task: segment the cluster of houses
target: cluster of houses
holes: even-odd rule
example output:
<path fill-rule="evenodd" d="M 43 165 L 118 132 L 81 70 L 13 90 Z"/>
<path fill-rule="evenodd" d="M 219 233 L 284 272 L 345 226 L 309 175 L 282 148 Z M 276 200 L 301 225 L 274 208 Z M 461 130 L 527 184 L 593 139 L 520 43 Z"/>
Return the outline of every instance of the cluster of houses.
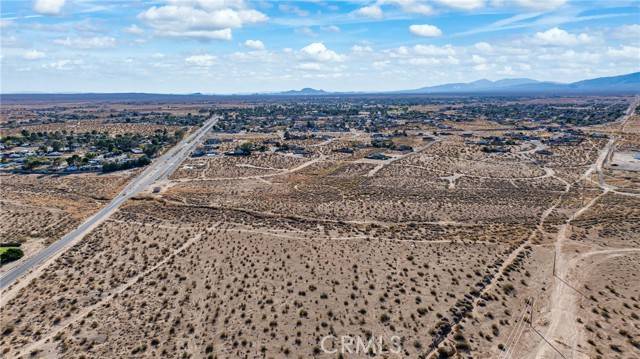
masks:
<path fill-rule="evenodd" d="M 411 114 L 404 114 L 402 118 L 399 114 L 383 113 L 378 109 L 368 109 L 364 107 L 348 105 L 340 109 L 324 104 L 308 104 L 304 105 L 276 106 L 268 106 L 240 109 L 225 113 L 225 118 L 214 127 L 214 131 L 222 133 L 235 133 L 252 132 L 269 133 L 284 131 L 308 133 L 321 132 L 347 132 L 354 129 L 373 132 L 403 124 L 409 121 L 420 121 L 424 122 L 424 118 L 418 118 Z"/>
<path fill-rule="evenodd" d="M 142 149 L 138 148 L 131 149 L 129 153 L 120 153 L 122 154 L 108 153 L 100 154 L 84 159 L 80 156 L 77 150 L 79 146 L 63 147 L 56 151 L 49 147 L 45 149 L 37 147 L 33 147 L 28 143 L 23 143 L 22 146 L 11 148 L 0 144 L 0 169 L 15 171 L 14 170 L 42 173 L 67 172 L 98 172 L 102 170 L 104 162 L 119 164 L 123 164 L 135 160 L 144 153 Z M 30 160 L 36 158 L 40 159 L 44 165 L 37 169 L 31 169 L 24 165 Z M 97 148 L 91 146 L 88 150 L 91 152 Z"/>
<path fill-rule="evenodd" d="M 281 140 L 271 139 L 264 140 L 259 143 L 246 143 L 235 146 L 232 150 L 225 151 L 221 151 L 221 145 L 228 143 L 238 141 L 231 138 L 220 138 L 214 137 L 206 139 L 201 146 L 198 147 L 192 152 L 191 157 L 210 157 L 222 155 L 227 156 L 247 156 L 254 152 L 263 152 L 268 151 L 280 153 L 288 153 L 296 155 L 305 156 L 311 155 L 309 151 L 303 147 L 296 144 L 288 143 L 286 141 L 305 140 L 313 139 L 320 140 L 328 140 L 332 136 L 309 133 L 305 133 L 285 131 L 281 133 Z M 214 128 L 211 132 L 217 132 Z M 223 132 L 228 134 L 228 131 Z"/>
<path fill-rule="evenodd" d="M 614 121 L 623 115 L 628 105 L 627 103 L 566 103 L 562 104 L 552 103 L 511 103 L 507 104 L 485 103 L 463 105 L 462 107 L 446 107 L 442 109 L 440 116 L 452 121 L 466 121 L 470 118 L 487 118 L 500 123 L 504 123 L 525 120 L 541 123 L 548 123 L 582 125 L 589 125 L 600 124 Z"/>
<path fill-rule="evenodd" d="M 576 145 L 581 143 L 584 139 L 583 133 L 577 130 L 565 129 L 564 131 L 560 132 L 549 138 L 543 140 L 543 143 L 550 145 L 562 146 L 565 145 Z"/>
<path fill-rule="evenodd" d="M 303 146 L 287 141 L 296 141 L 312 139 L 317 140 L 330 140 L 332 136 L 324 135 L 319 135 L 312 133 L 305 133 L 284 131 L 280 140 L 274 139 L 269 139 L 256 143 L 245 143 L 237 145 L 231 150 L 223 151 L 221 149 L 223 143 L 233 142 L 237 141 L 230 138 L 210 138 L 204 141 L 202 145 L 198 147 L 192 152 L 191 157 L 236 156 L 247 156 L 254 152 L 261 152 L 270 151 L 276 153 L 286 153 L 301 156 L 307 156 L 311 154 L 309 150 Z M 371 137 L 371 144 L 360 143 L 335 149 L 333 151 L 338 153 L 353 154 L 358 148 L 371 148 L 384 149 L 406 153 L 415 150 L 411 146 L 404 144 L 398 144 L 393 141 L 393 137 L 406 136 L 404 133 L 392 134 L 373 133 Z M 389 158 L 380 152 L 369 155 L 367 158 L 384 160 Z M 428 141 L 433 140 L 433 137 L 426 136 L 424 140 Z"/>
<path fill-rule="evenodd" d="M 371 146 L 377 148 L 385 148 L 396 151 L 405 152 L 411 152 L 414 150 L 411 146 L 403 144 L 397 144 L 393 142 L 393 138 L 397 136 L 393 135 L 377 133 L 374 133 L 371 137 Z"/>
<path fill-rule="evenodd" d="M 212 157 L 218 155 L 218 150 L 220 146 L 223 142 L 231 142 L 233 139 L 224 139 L 224 140 L 217 138 L 209 138 L 204 141 L 203 145 L 197 148 L 192 152 L 191 157 Z"/>
<path fill-rule="evenodd" d="M 550 137 L 542 137 L 532 133 L 516 132 L 508 132 L 501 136 L 484 136 L 477 140 L 472 140 L 473 133 L 469 132 L 464 132 L 460 135 L 465 138 L 465 143 L 473 145 L 482 146 L 483 152 L 496 153 L 501 153 L 510 152 L 509 146 L 517 145 L 522 142 L 535 142 L 544 143 L 545 145 L 564 146 L 576 145 L 581 143 L 586 135 L 582 131 L 562 126 L 540 126 L 536 128 L 516 128 L 516 130 L 532 130 L 547 131 L 555 134 Z M 537 154 L 548 155 L 552 154 L 548 149 L 541 149 L 536 151 Z M 589 136 L 596 138 L 607 138 L 605 134 L 594 133 Z M 444 135 L 441 131 L 440 135 Z"/>

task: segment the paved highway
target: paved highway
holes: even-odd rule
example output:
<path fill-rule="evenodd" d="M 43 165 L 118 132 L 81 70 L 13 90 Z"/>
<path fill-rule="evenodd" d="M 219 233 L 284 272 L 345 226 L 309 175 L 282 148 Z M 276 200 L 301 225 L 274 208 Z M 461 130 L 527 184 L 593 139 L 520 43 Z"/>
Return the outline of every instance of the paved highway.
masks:
<path fill-rule="evenodd" d="M 74 244 L 109 217 L 126 200 L 144 190 L 157 181 L 168 177 L 190 153 L 201 140 L 204 134 L 210 130 L 218 121 L 219 116 L 213 116 L 208 120 L 196 131 L 180 142 L 154 161 L 141 173 L 134 179 L 108 204 L 75 229 L 64 236 L 59 240 L 32 256 L 26 259 L 0 277 L 0 290 L 4 290 L 18 279 L 50 258 L 60 253 Z"/>

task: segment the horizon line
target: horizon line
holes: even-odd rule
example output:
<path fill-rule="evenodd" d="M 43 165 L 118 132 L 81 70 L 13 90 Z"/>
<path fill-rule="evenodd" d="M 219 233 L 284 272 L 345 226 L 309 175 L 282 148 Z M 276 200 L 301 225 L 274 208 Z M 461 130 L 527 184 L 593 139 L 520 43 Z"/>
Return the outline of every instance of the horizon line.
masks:
<path fill-rule="evenodd" d="M 0 96 L 13 95 L 83 95 L 98 94 L 102 95 L 115 94 L 136 94 L 159 95 L 188 96 L 245 96 L 268 95 L 281 95 L 286 92 L 299 92 L 307 89 L 325 93 L 329 95 L 334 94 L 400 94 L 401 92 L 412 91 L 434 87 L 456 84 L 470 84 L 481 81 L 489 81 L 493 83 L 506 80 L 516 80 L 518 79 L 535 81 L 540 84 L 546 84 L 567 85 L 583 81 L 603 78 L 607 78 L 632 75 L 640 72 L 640 71 L 626 73 L 616 75 L 595 77 L 571 82 L 562 82 L 546 81 L 523 77 L 503 78 L 496 80 L 490 80 L 486 78 L 482 78 L 466 82 L 450 82 L 410 89 L 368 91 L 354 90 L 340 91 L 321 89 L 307 86 L 299 89 L 271 90 L 273 91 L 253 92 L 218 93 L 192 92 L 153 92 L 135 91 L 109 92 L 79 91 L 57 92 L 28 91 L 6 92 L 0 92 Z M 488 92 L 507 92 L 503 90 L 497 89 L 488 91 L 469 91 L 466 93 Z M 443 92 L 444 94 L 449 93 L 465 93 L 463 90 L 459 92 Z M 437 92 L 424 94 L 439 94 Z M 542 92 L 540 91 L 529 91 L 532 92 Z"/>

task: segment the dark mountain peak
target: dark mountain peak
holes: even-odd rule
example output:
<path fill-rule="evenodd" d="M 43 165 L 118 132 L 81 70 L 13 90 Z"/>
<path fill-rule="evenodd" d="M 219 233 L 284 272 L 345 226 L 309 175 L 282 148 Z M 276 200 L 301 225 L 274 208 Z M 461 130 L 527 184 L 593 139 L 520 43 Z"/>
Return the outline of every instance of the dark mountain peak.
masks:
<path fill-rule="evenodd" d="M 322 90 L 307 87 L 302 89 L 301 88 L 300 92 L 305 93 L 311 93 L 324 92 L 326 91 Z"/>
<path fill-rule="evenodd" d="M 277 93 L 277 94 L 282 95 L 320 95 L 329 93 L 325 91 L 324 90 L 311 88 L 307 87 L 308 88 L 303 88 L 300 90 L 291 90 Z"/>

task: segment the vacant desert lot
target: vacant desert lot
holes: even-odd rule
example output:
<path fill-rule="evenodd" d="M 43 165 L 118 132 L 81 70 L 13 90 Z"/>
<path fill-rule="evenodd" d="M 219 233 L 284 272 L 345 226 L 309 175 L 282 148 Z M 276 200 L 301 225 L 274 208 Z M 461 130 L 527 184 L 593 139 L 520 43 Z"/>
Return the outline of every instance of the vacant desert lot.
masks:
<path fill-rule="evenodd" d="M 117 194 L 122 187 L 135 175 L 136 171 L 126 171 L 112 174 L 35 175 L 1 175 L 2 191 L 0 218 L 0 242 L 7 243 L 22 243 L 21 247 L 25 254 L 25 258 L 58 239 L 81 223 L 85 219 L 98 210 Z M 2 266 L 2 271 L 10 268 L 13 264 Z"/>
<path fill-rule="evenodd" d="M 218 156 L 187 159 L 171 177 L 126 204 L 82 241 L 58 258 L 44 273 L 3 305 L 1 344 L 5 357 L 144 357 L 279 358 L 338 357 L 321 350 L 326 336 L 400 337 L 402 350 L 396 357 L 552 358 L 555 350 L 577 357 L 628 358 L 638 354 L 638 294 L 633 276 L 638 251 L 639 200 L 621 176 L 603 168 L 607 139 L 587 138 L 579 144 L 546 146 L 551 154 L 538 154 L 533 146 L 522 146 L 506 153 L 490 153 L 468 142 L 459 134 L 441 135 L 431 141 L 412 135 L 402 137 L 415 151 L 385 150 L 386 160 L 364 158 L 375 150 L 367 146 L 368 136 L 347 133 L 328 140 L 301 141 L 306 155 L 266 151 L 244 156 Z M 108 198 L 117 188 L 115 179 L 90 191 Z M 241 142 L 271 138 L 263 134 L 243 134 L 225 151 Z M 355 147 L 351 153 L 334 151 L 345 146 Z M 20 221 L 9 227 L 20 228 Z M 77 192 L 61 191 L 67 196 Z"/>
<path fill-rule="evenodd" d="M 241 357 L 265 351 L 268 356 L 278 357 L 288 353 L 310 356 L 323 336 L 333 333 L 349 335 L 394 332 L 411 339 L 406 349 L 410 356 L 422 351 L 421 343 L 430 343 L 435 337 L 442 320 L 449 320 L 464 308 L 465 297 L 482 288 L 484 280 L 493 276 L 508 252 L 508 244 L 449 240 L 431 241 L 428 237 L 418 241 L 374 239 L 346 224 L 332 224 L 322 232 L 309 231 L 294 220 L 265 218 L 248 213 L 160 204 L 153 201 L 135 201 L 60 260 L 21 296 L 8 304 L 3 323 L 11 331 L 3 337 L 3 347 L 37 349 L 70 355 L 86 349 L 98 357 L 109 353 L 124 356 L 145 352 L 154 356 L 177 356 L 187 352 L 199 356 Z M 325 233 L 341 230 L 350 233 L 339 237 Z M 470 249 L 476 254 L 470 260 L 466 254 Z M 26 294 L 39 300 L 24 300 Z"/>

